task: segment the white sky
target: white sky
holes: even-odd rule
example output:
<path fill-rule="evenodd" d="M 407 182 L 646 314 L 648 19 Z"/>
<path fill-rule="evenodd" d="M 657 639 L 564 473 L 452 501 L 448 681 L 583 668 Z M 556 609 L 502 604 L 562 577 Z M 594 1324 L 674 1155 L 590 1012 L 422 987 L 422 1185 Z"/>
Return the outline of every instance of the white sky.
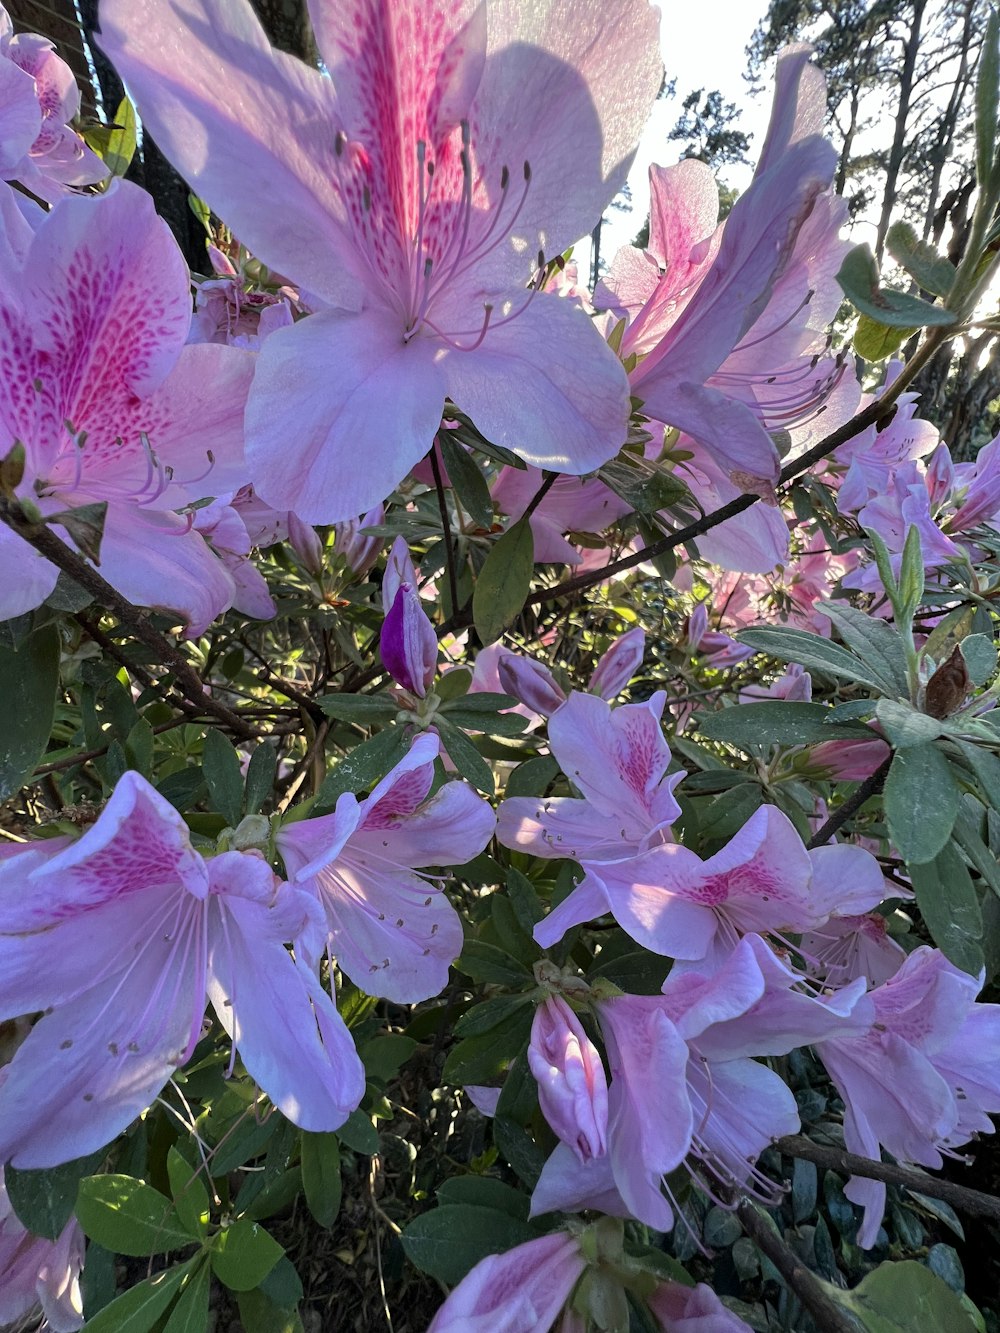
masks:
<path fill-rule="evenodd" d="M 652 118 L 641 142 L 629 179 L 634 209 L 627 215 L 614 211 L 607 214 L 602 234 L 602 259 L 608 263 L 619 246 L 630 242 L 648 212 L 648 167 L 653 161 L 665 166 L 679 159 L 683 143 L 669 143 L 665 137 L 680 116 L 682 100 L 692 89 L 720 90 L 725 101 L 734 103 L 743 111 L 736 128 L 752 136 L 748 157 L 754 162 L 766 129 L 770 100 L 768 90 L 753 98 L 743 77 L 747 64 L 745 50 L 756 24 L 766 11 L 766 0 L 661 0 L 661 49 L 668 79 L 677 79 L 676 97 L 655 103 Z M 749 183 L 752 167 L 731 166 L 722 173 L 728 184 L 742 189 Z M 574 247 L 583 273 L 587 272 L 590 254 L 589 241 Z"/>

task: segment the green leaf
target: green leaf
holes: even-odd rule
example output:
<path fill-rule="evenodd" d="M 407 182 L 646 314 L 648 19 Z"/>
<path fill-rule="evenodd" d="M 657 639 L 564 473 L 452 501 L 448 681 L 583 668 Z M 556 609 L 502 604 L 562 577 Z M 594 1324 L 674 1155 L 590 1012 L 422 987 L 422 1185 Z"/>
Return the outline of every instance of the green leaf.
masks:
<path fill-rule="evenodd" d="M 522 1125 L 504 1115 L 498 1106 L 498 1112 L 493 1121 L 493 1133 L 495 1146 L 518 1176 L 530 1189 L 534 1189 L 543 1168 L 547 1155 Z"/>
<path fill-rule="evenodd" d="M 977 794 L 985 805 L 1000 813 L 1000 759 L 989 751 L 967 741 L 957 739 L 953 742 L 958 748 L 971 769 L 976 781 L 973 786 L 978 786 Z"/>
<path fill-rule="evenodd" d="M 74 1211 L 80 1179 L 91 1173 L 103 1160 L 105 1153 L 104 1149 L 85 1158 L 77 1159 L 56 1167 L 39 1170 L 13 1168 L 12 1164 L 6 1167 L 4 1175 L 6 1190 L 11 1206 L 22 1225 L 33 1234 L 53 1241 L 58 1239 Z"/>
<path fill-rule="evenodd" d="M 532 882 L 516 868 L 509 868 L 506 873 L 506 884 L 508 896 L 515 915 L 522 929 L 530 936 L 533 932 L 534 928 L 544 915 L 544 908 Z"/>
<path fill-rule="evenodd" d="M 103 501 L 75 507 L 71 509 L 47 515 L 45 520 L 50 524 L 59 524 L 68 532 L 74 543 L 85 556 L 95 564 L 100 564 L 100 550 L 107 510 L 107 501 Z"/>
<path fill-rule="evenodd" d="M 487 711 L 456 705 L 440 712 L 437 717 L 446 716 L 447 720 L 465 730 L 509 737 L 518 736 L 524 731 L 529 720 L 520 714 L 507 712 Z"/>
<path fill-rule="evenodd" d="M 128 766 L 148 779 L 151 773 L 154 748 L 154 735 L 151 725 L 144 719 L 140 718 L 129 731 L 124 747 Z"/>
<path fill-rule="evenodd" d="M 710 739 L 725 742 L 751 752 L 768 745 L 798 746 L 838 739 L 873 739 L 871 728 L 852 723 L 836 725 L 828 721 L 831 709 L 821 704 L 775 700 L 757 703 L 736 705 L 713 712 L 696 714 L 695 721 L 700 733 Z"/>
<path fill-rule="evenodd" d="M 939 297 L 948 297 L 956 275 L 955 266 L 945 257 L 939 255 L 933 245 L 919 238 L 910 223 L 899 221 L 889 227 L 886 238 L 886 247 L 889 253 L 918 283 L 921 288 Z"/>
<path fill-rule="evenodd" d="M 126 95 L 119 104 L 114 116 L 113 124 L 107 137 L 107 146 L 103 155 L 104 162 L 113 177 L 123 177 L 129 168 L 137 148 L 137 122 L 135 109 L 130 99 Z"/>
<path fill-rule="evenodd" d="M 876 716 L 893 748 L 900 750 L 935 740 L 941 733 L 943 728 L 940 721 L 916 710 L 910 705 L 890 699 L 882 699 L 877 702 Z"/>
<path fill-rule="evenodd" d="M 216 1237 L 211 1253 L 212 1268 L 218 1278 L 233 1291 L 248 1291 L 258 1286 L 284 1254 L 282 1247 L 260 1224 L 248 1218 L 240 1218 Z"/>
<path fill-rule="evenodd" d="M 209 1196 L 200 1172 L 185 1159 L 175 1146 L 171 1146 L 167 1155 L 167 1171 L 174 1205 L 183 1226 L 190 1234 L 205 1236 L 210 1215 L 210 1205 Z"/>
<path fill-rule="evenodd" d="M 527 1222 L 530 1202 L 526 1194 L 495 1178 L 469 1174 L 450 1178 L 436 1190 L 437 1197 L 442 1205 L 469 1205 L 488 1208 L 494 1211 L 499 1211 L 522 1221 Z"/>
<path fill-rule="evenodd" d="M 510 774 L 505 789 L 505 797 L 526 796 L 542 796 L 560 771 L 558 763 L 552 756 L 547 755 L 527 760 L 517 766 Z"/>
<path fill-rule="evenodd" d="M 947 761 L 933 743 L 922 743 L 897 752 L 894 756 L 885 785 L 884 805 L 891 838 L 910 867 L 933 860 L 949 840 L 959 807 L 960 793 Z"/>
<path fill-rule="evenodd" d="M 409 748 L 409 736 L 406 728 L 393 726 L 385 728 L 357 746 L 328 773 L 318 793 L 314 813 L 321 813 L 334 807 L 339 796 L 345 792 L 359 792 L 372 789 L 405 755 Z"/>
<path fill-rule="evenodd" d="M 198 1258 L 182 1263 L 135 1285 L 104 1307 L 86 1322 L 87 1333 L 149 1333 L 175 1297 Z"/>
<path fill-rule="evenodd" d="M 208 1326 L 211 1283 L 211 1269 L 207 1256 L 203 1256 L 173 1308 L 163 1333 L 206 1333 Z"/>
<path fill-rule="evenodd" d="M 475 628 L 485 646 L 495 642 L 521 611 L 528 594 L 534 567 L 534 545 L 529 520 L 522 518 L 507 529 L 491 548 L 476 581 L 472 605 Z"/>
<path fill-rule="evenodd" d="M 479 467 L 468 451 L 452 440 L 446 432 L 442 432 L 439 437 L 442 458 L 448 475 L 458 498 L 474 522 L 480 527 L 489 530 L 493 523 L 493 501 L 488 484 Z"/>
<path fill-rule="evenodd" d="M 986 634 L 969 634 L 961 641 L 959 646 L 973 684 L 977 686 L 986 685 L 996 673 L 998 660 L 997 648 L 993 639 Z"/>
<path fill-rule="evenodd" d="M 414 1039 L 401 1033 L 383 1033 L 366 1042 L 359 1050 L 359 1054 L 365 1067 L 366 1074 L 370 1078 L 386 1083 L 396 1076 L 403 1065 L 417 1048 L 418 1044 Z"/>
<path fill-rule="evenodd" d="M 632 507 L 633 511 L 644 514 L 655 514 L 678 503 L 690 494 L 688 488 L 676 474 L 637 455 L 624 455 L 613 459 L 601 466 L 597 475 L 612 491 Z"/>
<path fill-rule="evenodd" d="M 981 190 L 992 184 L 991 178 L 996 152 L 998 117 L 998 88 L 1000 84 L 1000 54 L 998 50 L 998 39 L 1000 28 L 997 12 L 994 8 L 988 16 L 981 53 L 976 87 L 975 116 L 977 180 Z"/>
<path fill-rule="evenodd" d="M 80 1183 L 75 1213 L 86 1236 L 115 1253 L 132 1256 L 148 1256 L 188 1246 L 199 1241 L 199 1235 L 187 1229 L 170 1200 L 150 1185 L 126 1175 L 108 1174 L 84 1178 Z"/>
<path fill-rule="evenodd" d="M 975 1333 L 975 1325 L 963 1308 L 959 1297 L 942 1281 L 921 1264 L 912 1260 L 882 1263 L 851 1292 L 837 1292 L 837 1298 L 858 1317 L 867 1333 L 936 1333 Z"/>
<path fill-rule="evenodd" d="M 531 1001 L 531 997 L 523 992 L 519 994 L 496 996 L 474 1005 L 459 1017 L 454 1026 L 454 1034 L 460 1038 L 478 1036 L 488 1032 Z"/>
<path fill-rule="evenodd" d="M 414 1219 L 403 1231 L 401 1238 L 405 1254 L 418 1268 L 450 1286 L 457 1284 L 476 1263 L 491 1254 L 502 1253 L 535 1237 L 537 1233 L 525 1222 L 499 1210 L 467 1204 L 441 1206 Z"/>
<path fill-rule="evenodd" d="M 848 252 L 836 277 L 844 293 L 861 313 L 884 325 L 909 329 L 933 325 L 940 326 L 953 324 L 956 318 L 949 310 L 929 304 L 913 295 L 880 287 L 878 268 L 870 247 L 865 244 L 854 247 Z"/>
<path fill-rule="evenodd" d="M 519 1007 L 484 1033 L 461 1040 L 452 1049 L 446 1059 L 442 1075 L 444 1081 L 458 1086 L 496 1082 L 527 1046 L 534 1014 L 534 1006 L 527 1004 Z"/>
<path fill-rule="evenodd" d="M 304 1326 L 297 1310 L 280 1306 L 269 1298 L 261 1288 L 250 1291 L 238 1293 L 237 1299 L 242 1328 L 257 1333 L 303 1333 Z"/>
<path fill-rule="evenodd" d="M 273 790 L 277 764 L 277 752 L 274 746 L 262 742 L 258 744 L 251 754 L 246 774 L 245 793 L 245 809 L 247 814 L 257 814 L 270 796 Z"/>
<path fill-rule="evenodd" d="M 243 799 L 243 778 L 237 753 L 231 742 L 219 730 L 211 729 L 206 735 L 203 748 L 202 763 L 203 771 L 213 809 L 223 815 L 229 825 L 235 828 L 241 820 Z"/>
<path fill-rule="evenodd" d="M 307 1204 L 312 1215 L 319 1225 L 325 1228 L 331 1227 L 339 1214 L 342 1196 L 340 1152 L 338 1136 L 333 1133 L 316 1133 L 301 1131 L 301 1160 L 302 1182 Z"/>
<path fill-rule="evenodd" d="M 362 1110 L 358 1109 L 353 1112 L 337 1132 L 340 1141 L 354 1151 L 369 1156 L 375 1155 L 379 1150 L 379 1134 L 371 1120 Z"/>
<path fill-rule="evenodd" d="M 367 727 L 373 724 L 391 722 L 399 711 L 399 706 L 385 695 L 335 694 L 321 695 L 315 701 L 325 714 L 338 720 L 357 723 Z"/>
<path fill-rule="evenodd" d="M 854 351 L 866 361 L 877 362 L 885 359 L 893 355 L 914 330 L 906 328 L 894 328 L 875 320 L 864 314 L 859 314 L 853 338 Z"/>
<path fill-rule="evenodd" d="M 45 750 L 53 725 L 60 660 L 60 639 L 56 624 L 49 624 L 28 635 L 18 650 L 0 645 L 0 801 L 5 801 L 19 790 L 26 777 L 32 772 Z"/>
<path fill-rule="evenodd" d="M 953 837 L 973 867 L 1000 899 L 1000 863 L 983 841 L 980 830 L 982 822 L 982 806 L 967 798 L 962 802 L 953 832 Z"/>
<path fill-rule="evenodd" d="M 485 983 L 522 987 L 533 980 L 531 971 L 522 964 L 513 959 L 502 949 L 485 941 L 470 940 L 465 943 L 461 957 L 455 963 L 456 968 L 474 980 Z"/>
<path fill-rule="evenodd" d="M 950 961 L 966 972 L 976 976 L 983 965 L 983 955 L 980 943 L 983 931 L 983 921 L 977 894 L 965 862 L 956 848 L 949 842 L 932 862 L 909 866 L 911 880 L 921 914 L 934 941 Z"/>
<path fill-rule="evenodd" d="M 794 629 L 774 627 L 762 627 L 743 631 L 736 636 L 740 642 L 785 662 L 795 662 L 810 670 L 815 670 L 856 683 L 866 685 L 879 693 L 885 692 L 878 675 L 865 666 L 854 654 L 818 635 Z"/>
<path fill-rule="evenodd" d="M 822 614 L 830 620 L 847 647 L 858 656 L 883 683 L 885 692 L 908 698 L 907 662 L 903 643 L 897 631 L 883 620 L 870 616 L 843 602 L 829 602 L 822 605 Z"/>
<path fill-rule="evenodd" d="M 447 753 L 461 776 L 486 795 L 492 797 L 495 791 L 495 783 L 492 770 L 477 748 L 462 731 L 439 713 L 435 720 L 435 728 Z"/>

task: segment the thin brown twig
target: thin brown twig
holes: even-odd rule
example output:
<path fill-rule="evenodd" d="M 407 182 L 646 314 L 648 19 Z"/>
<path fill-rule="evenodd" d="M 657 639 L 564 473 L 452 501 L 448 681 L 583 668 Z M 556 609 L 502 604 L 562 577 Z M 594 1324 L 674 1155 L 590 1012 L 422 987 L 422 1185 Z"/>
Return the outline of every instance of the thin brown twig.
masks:
<path fill-rule="evenodd" d="M 24 514 L 20 502 L 0 495 L 0 519 L 51 562 L 71 577 L 100 604 L 110 611 L 138 639 L 157 654 L 161 662 L 169 668 L 181 692 L 201 710 L 210 714 L 241 739 L 254 739 L 256 734 L 246 721 L 209 693 L 189 660 L 130 603 L 89 564 L 44 524 L 33 521 Z"/>
<path fill-rule="evenodd" d="M 872 1160 L 832 1145 L 817 1144 L 803 1136 L 795 1135 L 780 1139 L 775 1146 L 784 1154 L 806 1160 L 844 1175 L 855 1175 L 902 1187 L 946 1202 L 968 1215 L 987 1217 L 1000 1222 L 1000 1199 L 974 1189 L 905 1166 Z"/>
<path fill-rule="evenodd" d="M 890 754 L 869 777 L 860 784 L 857 789 L 826 821 L 806 844 L 808 851 L 823 847 L 834 835 L 864 804 L 870 797 L 881 792 L 883 786 L 891 765 L 893 756 Z"/>
<path fill-rule="evenodd" d="M 737 1206 L 736 1215 L 754 1244 L 771 1262 L 811 1316 L 820 1333 L 858 1333 L 857 1325 L 831 1293 L 832 1289 L 814 1274 L 769 1223 L 764 1213 L 753 1203 L 744 1198 Z"/>

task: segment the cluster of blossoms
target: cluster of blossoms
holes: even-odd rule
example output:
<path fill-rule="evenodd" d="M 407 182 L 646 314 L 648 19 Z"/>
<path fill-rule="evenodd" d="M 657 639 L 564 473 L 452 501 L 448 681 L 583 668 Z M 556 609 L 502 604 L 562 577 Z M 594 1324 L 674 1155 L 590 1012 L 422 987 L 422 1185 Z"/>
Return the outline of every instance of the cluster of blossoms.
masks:
<path fill-rule="evenodd" d="M 612 460 L 673 473 L 704 512 L 747 494 L 761 499 L 684 550 L 674 587 L 689 596 L 680 645 L 710 673 L 740 667 L 754 651 L 733 635 L 767 617 L 830 637 L 821 603 L 835 585 L 881 596 L 884 572 L 777 504 L 781 468 L 892 388 L 898 368 L 869 396 L 827 333 L 839 305 L 845 207 L 832 188 L 837 155 L 823 135 L 824 82 L 804 46 L 780 54 L 772 117 L 751 184 L 720 223 L 718 187 L 703 162 L 652 167 L 649 245 L 621 249 L 593 294 L 555 257 L 589 231 L 623 183 L 661 79 L 656 12 L 643 0 L 518 5 L 458 0 L 311 0 L 322 73 L 271 48 L 248 0 L 101 0 L 101 40 L 158 145 L 239 240 L 209 247 L 212 275 L 197 283 L 145 191 L 109 173 L 72 127 L 80 95 L 50 42 L 14 30 L 0 7 L 0 442 L 5 504 L 35 528 L 0 523 L 0 621 L 28 614 L 52 596 L 61 571 L 30 537 L 46 524 L 130 604 L 167 612 L 196 640 L 227 610 L 263 622 L 278 611 L 255 551 L 286 541 L 331 608 L 345 587 L 367 588 L 404 757 L 325 807 L 248 816 L 210 842 L 140 773 L 126 771 L 85 833 L 6 844 L 0 857 L 0 1022 L 23 1021 L 15 1052 L 0 1068 L 0 1169 L 49 1169 L 103 1150 L 154 1106 L 172 1080 L 222 1029 L 230 1060 L 292 1124 L 310 1133 L 338 1131 L 366 1096 L 365 1068 L 335 1001 L 338 973 L 366 994 L 403 1007 L 440 995 L 465 941 L 448 876 L 496 842 L 516 857 L 575 863 L 571 886 L 535 924 L 534 1015 L 526 1056 L 552 1147 L 531 1193 L 532 1218 L 556 1218 L 548 1232 L 475 1266 L 436 1314 L 431 1333 L 494 1328 L 586 1333 L 595 1302 L 631 1296 L 666 1333 L 747 1329 L 708 1287 L 654 1277 L 626 1251 L 623 1219 L 664 1234 L 686 1224 L 679 1192 L 692 1186 L 723 1208 L 782 1196 L 759 1162 L 769 1145 L 801 1128 L 795 1096 L 771 1061 L 810 1046 L 842 1099 L 846 1149 L 933 1169 L 992 1126 L 1000 1105 L 1000 1006 L 976 1002 L 984 983 L 925 943 L 907 953 L 886 931 L 894 904 L 913 895 L 858 842 L 805 843 L 802 822 L 765 803 L 715 847 L 699 842 L 682 816 L 685 780 L 663 733 L 682 731 L 689 713 L 662 688 L 640 702 L 616 703 L 644 663 L 643 627 L 616 636 L 579 691 L 558 667 L 503 646 L 478 653 L 468 695 L 502 696 L 546 743 L 559 794 L 484 800 L 450 747 L 434 588 L 386 520 L 434 485 L 444 511 L 474 438 L 493 447 L 482 490 L 507 531 L 527 525 L 535 564 L 602 567 L 632 506 L 598 469 Z M 976 562 L 1000 530 L 1000 440 L 960 464 L 904 394 L 890 423 L 859 433 L 826 461 L 822 478 L 839 521 L 878 534 L 897 577 L 914 527 L 929 571 Z M 73 1220 L 54 1242 L 26 1233 L 0 1181 L 0 1323 L 40 1302 L 55 1333 L 79 1327 L 83 1236 Z M 609 922 L 664 965 L 659 993 L 633 994 L 570 963 L 579 935 Z M 883 731 L 810 748 L 811 771 L 852 780 L 868 777 L 891 753 Z M 745 686 L 738 701 L 810 702 L 812 676 L 794 662 L 776 682 Z M 878 1244 L 886 1186 L 855 1175 L 845 1192 L 863 1211 L 857 1245 Z M 684 516 L 667 508 L 648 517 L 667 532 Z M 495 1107 L 501 1081 L 469 1094 Z"/>

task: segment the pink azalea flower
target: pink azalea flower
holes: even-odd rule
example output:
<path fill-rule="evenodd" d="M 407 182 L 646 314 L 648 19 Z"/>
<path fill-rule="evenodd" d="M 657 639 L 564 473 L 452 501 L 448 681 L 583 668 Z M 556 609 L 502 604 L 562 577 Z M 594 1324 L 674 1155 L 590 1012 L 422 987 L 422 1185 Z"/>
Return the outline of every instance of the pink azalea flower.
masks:
<path fill-rule="evenodd" d="M 452 1292 L 431 1323 L 428 1333 L 548 1333 L 587 1266 L 576 1240 L 560 1230 L 526 1242 L 502 1254 L 491 1255 L 477 1263 Z"/>
<path fill-rule="evenodd" d="M 307 951 L 316 958 L 328 947 L 345 973 L 364 991 L 402 1003 L 413 1003 L 439 993 L 446 983 L 450 965 L 462 950 L 463 932 L 460 918 L 443 891 L 422 868 L 467 862 L 485 848 L 496 823 L 491 807 L 464 782 L 447 782 L 430 798 L 439 743 L 436 734 L 419 735 L 404 758 L 361 802 L 351 793 L 342 794 L 333 814 L 284 825 L 276 839 L 293 883 L 315 895 L 325 912 L 325 925 L 310 932 Z"/>
<path fill-rule="evenodd" d="M 185 345 L 191 315 L 187 268 L 166 224 L 156 216 L 151 199 L 136 186 L 123 182 L 96 199 L 65 198 L 41 222 L 25 252 L 7 262 L 0 247 L 0 456 L 18 440 L 26 447 L 26 467 L 18 493 L 49 513 L 96 502 L 107 502 L 101 551 L 101 572 L 130 602 L 179 612 L 195 635 L 234 600 L 234 583 L 191 522 L 172 511 L 207 496 L 235 490 L 244 480 L 242 413 L 253 369 L 252 356 L 227 347 Z M 38 605 L 53 590 L 58 570 L 6 527 L 1 527 L 0 549 L 7 574 L 0 596 L 0 618 L 17 615 Z"/>
<path fill-rule="evenodd" d="M 424 698 L 436 674 L 438 654 L 438 643 L 434 627 L 424 611 L 418 594 L 410 583 L 401 583 L 383 623 L 380 636 L 380 651 L 383 663 L 396 682 L 417 698 Z"/>
<path fill-rule="evenodd" d="M 810 970 L 830 985 L 842 985 L 862 976 L 874 987 L 882 985 L 897 972 L 907 956 L 905 950 L 889 936 L 886 918 L 874 911 L 854 915 L 834 916 L 816 931 L 803 934 L 800 947 L 810 961 Z"/>
<path fill-rule="evenodd" d="M 314 30 L 329 77 L 271 49 L 247 0 L 176 0 L 137 9 L 133 0 L 103 0 L 102 43 L 136 97 L 144 121 L 174 164 L 258 258 L 327 304 L 325 309 L 266 340 L 247 416 L 248 454 L 255 486 L 265 499 L 314 523 L 349 518 L 382 499 L 432 446 L 447 396 L 471 416 L 483 434 L 535 463 L 582 475 L 615 454 L 627 435 L 628 387 L 620 365 L 583 312 L 553 294 L 526 290 L 541 252 L 558 253 L 589 230 L 622 183 L 662 75 L 656 47 L 656 13 L 642 0 L 613 0 L 576 7 L 570 22 L 558 4 L 524 7 L 439 0 L 364 0 L 349 10 L 331 0 L 311 5 Z M 515 379 L 517 395 L 501 391 Z"/>
<path fill-rule="evenodd" d="M 724 569 L 750 573 L 766 573 L 787 561 L 789 554 L 789 529 L 784 513 L 778 506 L 765 502 L 758 504 L 700 536 L 697 542 L 698 552 L 701 558 Z M 694 496 L 707 514 L 737 498 L 743 491 L 730 478 L 726 468 L 714 459 L 711 452 L 690 436 L 680 435 L 677 448 L 693 455 L 678 465 L 676 471 L 679 478 L 686 483 Z"/>
<path fill-rule="evenodd" d="M 525 707 L 542 716 L 548 716 L 566 702 L 567 696 L 551 670 L 539 661 L 502 650 L 497 661 L 497 676 L 502 690 L 518 699 Z M 623 635 L 610 646 L 598 661 L 588 683 L 588 691 L 607 701 L 613 699 L 629 682 L 642 662 L 645 648 L 645 631 L 639 626 Z"/>
<path fill-rule="evenodd" d="M 106 179 L 109 170 L 68 124 L 80 111 L 80 93 L 69 65 L 58 56 L 52 42 L 36 33 L 14 34 L 11 20 L 5 8 L 0 5 L 0 180 L 17 181 L 39 198 L 52 203 L 70 188 L 91 185 Z"/>
<path fill-rule="evenodd" d="M 672 792 L 684 774 L 666 775 L 672 757 L 659 725 L 667 695 L 660 691 L 645 702 L 613 708 L 594 695 L 574 692 L 549 720 L 550 749 L 581 797 L 511 798 L 502 803 L 498 812 L 497 836 L 503 845 L 538 856 L 601 860 L 625 855 L 663 840 L 680 811 Z"/>
<path fill-rule="evenodd" d="M 581 1161 L 564 1142 L 557 1146 L 544 1167 L 532 1197 L 532 1214 L 558 1209 L 598 1208 L 613 1215 L 631 1216 L 660 1231 L 672 1228 L 676 1207 L 662 1179 L 684 1163 L 702 1189 L 714 1190 L 710 1182 L 747 1189 L 765 1199 L 773 1199 L 777 1188 L 758 1173 L 753 1164 L 771 1140 L 797 1130 L 798 1116 L 793 1096 L 780 1076 L 751 1057 L 781 1054 L 830 1034 L 855 1033 L 871 1020 L 862 981 L 823 1002 L 796 988 L 800 978 L 781 964 L 760 938 L 748 935 L 713 976 L 688 972 L 668 977 L 661 996 L 618 996 L 596 1003 L 611 1072 L 606 1155 Z"/>
<path fill-rule="evenodd" d="M 600 1055 L 573 1011 L 561 996 L 551 995 L 536 1008 L 527 1056 L 529 1066 L 538 1086 L 540 1106 L 547 1121 L 558 1137 L 572 1149 L 582 1162 L 606 1152 L 607 1112 L 607 1081 Z"/>
<path fill-rule="evenodd" d="M 55 1241 L 32 1235 L 24 1228 L 13 1211 L 6 1191 L 2 1166 L 0 1166 L 0 1326 L 13 1325 L 40 1304 L 44 1318 L 40 1333 L 73 1333 L 84 1325 L 79 1278 L 84 1258 L 84 1236 L 76 1220 L 72 1218 Z"/>
<path fill-rule="evenodd" d="M 792 663 L 786 669 L 785 673 L 767 686 L 756 684 L 745 687 L 740 691 L 739 698 L 740 703 L 750 703 L 771 699 L 805 702 L 811 701 L 812 680 L 809 672 L 798 664 Z"/>
<path fill-rule="evenodd" d="M 365 1075 L 346 1027 L 315 976 L 284 947 L 315 925 L 316 907 L 310 895 L 279 881 L 259 853 L 226 852 L 206 861 L 193 849 L 181 816 L 137 773 L 125 773 L 96 823 L 76 842 L 53 852 L 38 844 L 0 863 L 0 893 L 4 901 L 0 939 L 0 1018 L 44 1012 L 12 1059 L 0 1090 L 0 1162 L 45 1168 L 88 1154 L 108 1143 L 153 1101 L 175 1069 L 184 1064 L 200 1039 L 207 998 L 250 1074 L 290 1120 L 308 1130 L 332 1131 L 341 1125 L 363 1096 Z"/>
<path fill-rule="evenodd" d="M 878 1160 L 882 1146 L 901 1162 L 939 1168 L 943 1153 L 951 1154 L 974 1135 L 995 1131 L 989 1113 L 1000 1111 L 1000 1005 L 974 1003 L 984 980 L 961 972 L 938 951 L 924 946 L 915 950 L 889 980 L 869 993 L 875 1019 L 862 1033 L 823 1040 L 816 1049 L 845 1102 L 844 1139 L 849 1151 Z M 864 1249 L 874 1245 L 885 1207 L 885 1184 L 854 1176 L 844 1190 L 849 1199 L 865 1208 L 857 1243 Z"/>
<path fill-rule="evenodd" d="M 211 503 L 196 510 L 193 517 L 193 527 L 206 538 L 228 572 L 233 584 L 232 605 L 238 611 L 256 619 L 271 619 L 276 613 L 276 608 L 263 575 L 250 558 L 253 547 L 243 516 L 231 501 L 233 497 L 221 497 Z"/>
<path fill-rule="evenodd" d="M 651 263 L 631 253 L 622 263 L 623 294 L 633 307 L 645 284 L 649 295 L 635 313 L 622 341 L 623 356 L 639 355 L 629 380 L 647 415 L 683 431 L 703 444 L 733 483 L 741 488 L 777 481 L 780 459 L 769 432 L 788 430 L 813 417 L 841 376 L 837 364 L 819 361 L 813 349 L 841 300 L 833 277 L 844 253 L 838 234 L 845 212 L 841 202 L 824 193 L 831 184 L 836 155 L 822 137 L 823 78 L 808 62 L 809 48 L 791 47 L 780 55 L 771 121 L 754 179 L 717 233 L 712 212 L 714 186 L 694 163 L 651 171 Z M 808 306 L 820 292 L 814 321 Z M 615 290 L 614 270 L 607 285 Z"/>
<path fill-rule="evenodd" d="M 660 1284 L 648 1301 L 648 1307 L 658 1320 L 663 1333 L 750 1333 L 750 1326 L 724 1307 L 715 1292 L 702 1282 L 692 1287 L 668 1280 Z"/>
<path fill-rule="evenodd" d="M 861 781 L 870 776 L 891 754 L 890 748 L 886 742 L 873 736 L 872 741 L 858 740 L 827 741 L 811 747 L 809 754 L 809 763 L 826 770 L 831 776 L 843 781 Z"/>
<path fill-rule="evenodd" d="M 588 691 L 596 694 L 604 700 L 611 700 L 623 690 L 641 666 L 645 650 L 645 631 L 638 626 L 625 633 L 610 646 L 598 661 L 588 683 Z"/>

